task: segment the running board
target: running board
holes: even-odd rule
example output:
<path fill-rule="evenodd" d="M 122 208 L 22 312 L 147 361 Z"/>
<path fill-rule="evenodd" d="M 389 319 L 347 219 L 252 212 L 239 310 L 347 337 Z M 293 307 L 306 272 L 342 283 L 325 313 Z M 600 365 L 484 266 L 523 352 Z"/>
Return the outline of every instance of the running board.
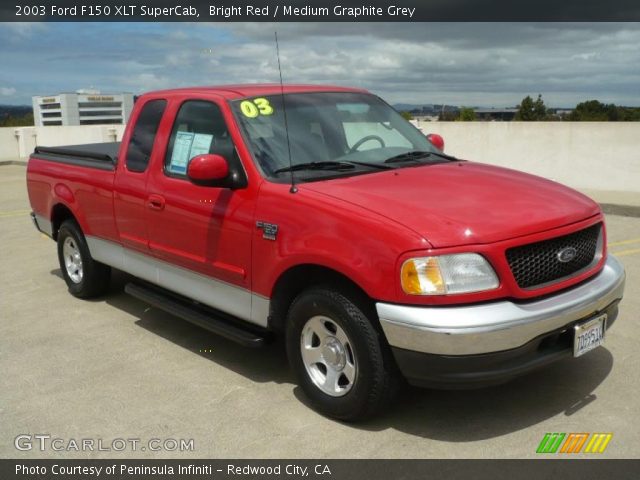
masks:
<path fill-rule="evenodd" d="M 130 295 L 161 310 L 190 322 L 200 327 L 247 347 L 260 347 L 266 345 L 268 338 L 268 331 L 259 332 L 259 327 L 251 328 L 251 326 L 246 327 L 233 317 L 199 304 L 155 286 L 137 283 L 128 283 L 125 287 L 125 292 Z"/>

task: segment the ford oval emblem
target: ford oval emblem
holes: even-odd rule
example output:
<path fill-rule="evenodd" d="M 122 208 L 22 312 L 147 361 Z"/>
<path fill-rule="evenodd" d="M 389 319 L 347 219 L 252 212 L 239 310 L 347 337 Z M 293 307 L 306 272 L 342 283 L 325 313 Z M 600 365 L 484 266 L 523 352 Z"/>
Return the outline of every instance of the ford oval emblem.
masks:
<path fill-rule="evenodd" d="M 572 247 L 566 247 L 557 252 L 557 258 L 559 262 L 563 263 L 567 263 L 571 261 L 576 257 L 577 253 L 576 249 Z"/>

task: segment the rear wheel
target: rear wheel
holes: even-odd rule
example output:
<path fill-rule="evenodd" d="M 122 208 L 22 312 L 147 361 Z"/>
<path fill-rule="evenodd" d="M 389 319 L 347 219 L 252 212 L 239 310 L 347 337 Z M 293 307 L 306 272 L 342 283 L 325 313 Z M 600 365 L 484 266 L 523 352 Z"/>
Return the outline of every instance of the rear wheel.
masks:
<path fill-rule="evenodd" d="M 110 278 L 110 267 L 94 260 L 91 256 L 84 236 L 76 222 L 67 219 L 60 227 L 57 238 L 58 246 L 58 255 L 61 271 L 70 293 L 79 298 L 90 298 L 104 293 L 108 290 Z"/>
<path fill-rule="evenodd" d="M 384 339 L 367 316 L 354 300 L 330 288 L 314 287 L 300 294 L 293 303 L 288 313 L 287 340 L 288 357 L 300 385 L 314 407 L 327 416 L 350 421 L 360 420 L 377 414 L 389 403 L 397 389 L 398 377 L 393 359 Z"/>

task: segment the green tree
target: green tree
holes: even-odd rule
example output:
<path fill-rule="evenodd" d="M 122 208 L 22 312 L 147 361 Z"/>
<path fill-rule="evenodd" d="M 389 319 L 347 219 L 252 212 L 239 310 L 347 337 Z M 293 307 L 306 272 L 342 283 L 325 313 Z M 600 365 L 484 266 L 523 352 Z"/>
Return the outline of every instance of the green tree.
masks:
<path fill-rule="evenodd" d="M 621 120 L 624 115 L 624 112 L 613 104 L 605 104 L 595 100 L 588 101 L 579 103 L 573 111 L 568 115 L 567 119 L 571 121 L 616 121 Z"/>
<path fill-rule="evenodd" d="M 620 111 L 621 116 L 620 121 L 640 121 L 640 108 L 636 107 L 635 108 L 631 107 L 618 107 Z"/>
<path fill-rule="evenodd" d="M 413 120 L 413 116 L 410 112 L 406 111 L 403 111 L 399 113 L 405 120 L 410 121 L 408 120 Z"/>
<path fill-rule="evenodd" d="M 474 121 L 476 120 L 476 116 L 475 112 L 472 108 L 463 106 L 460 110 L 459 114 L 457 118 L 458 121 Z"/>
<path fill-rule="evenodd" d="M 34 120 L 33 113 L 27 113 L 27 114 L 20 116 L 15 117 L 10 115 L 0 119 L 0 127 L 11 127 L 30 126 L 34 126 Z"/>
<path fill-rule="evenodd" d="M 565 120 L 574 121 L 640 121 L 640 108 L 636 107 L 624 107 L 613 104 L 605 104 L 596 100 L 591 100 L 579 103 L 571 113 L 565 117 Z"/>
<path fill-rule="evenodd" d="M 456 121 L 458 118 L 458 114 L 454 111 L 444 110 L 446 111 L 441 112 L 438 116 L 439 121 Z"/>
<path fill-rule="evenodd" d="M 539 121 L 547 119 L 547 109 L 540 93 L 535 101 L 528 94 L 522 101 L 518 108 L 518 111 L 515 116 L 515 120 L 524 121 Z"/>

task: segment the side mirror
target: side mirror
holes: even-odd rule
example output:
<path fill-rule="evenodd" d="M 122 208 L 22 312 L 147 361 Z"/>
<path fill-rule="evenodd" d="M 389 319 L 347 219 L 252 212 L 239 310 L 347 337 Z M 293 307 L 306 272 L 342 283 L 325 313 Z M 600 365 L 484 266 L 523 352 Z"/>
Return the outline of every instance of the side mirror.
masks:
<path fill-rule="evenodd" d="M 427 139 L 438 149 L 444 152 L 445 143 L 443 137 L 438 134 L 432 133 L 427 135 Z"/>
<path fill-rule="evenodd" d="M 190 161 L 187 168 L 187 176 L 192 183 L 203 186 L 226 187 L 227 185 L 226 179 L 229 175 L 229 166 L 227 160 L 220 155 L 214 154 L 204 154 L 193 157 Z"/>

